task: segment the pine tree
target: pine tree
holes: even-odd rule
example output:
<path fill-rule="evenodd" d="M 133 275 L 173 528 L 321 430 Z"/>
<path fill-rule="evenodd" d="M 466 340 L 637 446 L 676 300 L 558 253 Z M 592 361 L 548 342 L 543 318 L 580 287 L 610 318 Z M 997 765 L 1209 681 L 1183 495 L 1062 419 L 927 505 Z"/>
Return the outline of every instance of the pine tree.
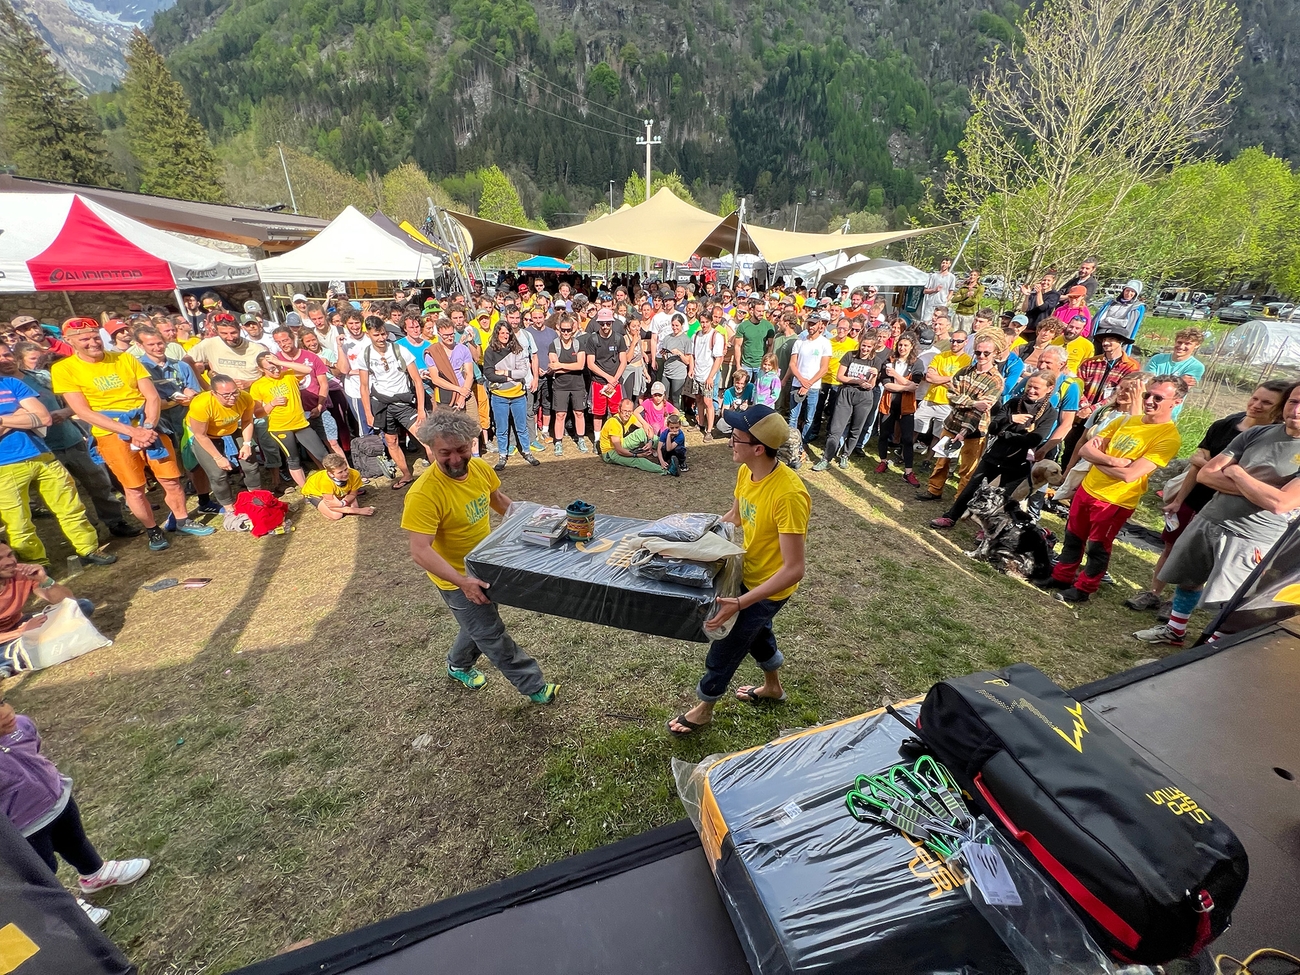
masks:
<path fill-rule="evenodd" d="M 123 85 L 129 147 L 138 161 L 142 191 L 170 197 L 219 203 L 225 196 L 220 180 L 220 169 L 207 135 L 191 111 L 190 103 L 182 87 L 171 75 L 163 60 L 141 31 L 134 32 L 126 60 L 127 69 Z"/>
<path fill-rule="evenodd" d="M 55 62 L 44 43 L 7 0 L 0 0 L 0 104 L 4 121 L 4 150 L 19 175 L 103 187 L 113 182 L 101 125 L 80 86 Z"/>

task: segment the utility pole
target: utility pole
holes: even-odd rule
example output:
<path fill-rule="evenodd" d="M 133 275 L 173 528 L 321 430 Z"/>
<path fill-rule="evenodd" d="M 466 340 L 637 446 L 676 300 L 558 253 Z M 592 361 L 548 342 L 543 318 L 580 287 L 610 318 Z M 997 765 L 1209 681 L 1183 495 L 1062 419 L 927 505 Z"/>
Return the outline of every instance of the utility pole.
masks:
<path fill-rule="evenodd" d="M 291 206 L 295 215 L 299 213 L 293 191 L 281 142 L 277 140 L 276 144 L 278 148 L 284 174 L 291 202 Z"/>
<path fill-rule="evenodd" d="M 651 199 L 652 167 L 652 147 L 662 144 L 662 137 L 656 136 L 652 138 L 651 134 L 654 123 L 654 119 L 644 119 L 643 123 L 646 131 L 644 138 L 638 136 L 636 144 L 645 146 L 646 152 L 646 163 L 645 180 L 646 202 Z M 643 255 L 643 278 L 647 275 L 648 265 L 647 259 Z"/>
<path fill-rule="evenodd" d="M 611 179 L 609 182 L 609 205 L 611 215 L 614 211 L 614 192 L 615 180 Z"/>
<path fill-rule="evenodd" d="M 792 232 L 797 232 L 797 223 L 798 221 L 799 209 L 802 203 L 796 202 L 794 215 L 793 222 Z"/>

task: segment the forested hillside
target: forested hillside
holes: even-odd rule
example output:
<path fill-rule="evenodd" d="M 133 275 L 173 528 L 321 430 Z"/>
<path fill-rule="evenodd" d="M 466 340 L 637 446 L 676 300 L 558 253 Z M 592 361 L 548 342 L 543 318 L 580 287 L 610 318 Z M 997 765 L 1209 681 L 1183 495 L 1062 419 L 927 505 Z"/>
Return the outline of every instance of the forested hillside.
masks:
<path fill-rule="evenodd" d="M 961 136 L 968 86 L 995 42 L 1011 38 L 1015 3 L 998 13 L 970 0 L 925 0 L 898 6 L 842 0 L 764 0 L 694 4 L 671 0 L 627 6 L 596 0 L 554 6 L 522 0 L 241 0 L 183 0 L 155 21 L 153 36 L 216 141 L 249 131 L 261 147 L 281 138 L 357 175 L 387 172 L 408 158 L 439 177 L 498 163 L 520 181 L 526 202 L 559 192 L 579 212 L 644 163 L 641 118 L 655 118 L 664 140 L 654 167 L 678 171 L 702 200 L 716 199 L 726 187 L 748 194 L 761 212 L 810 195 L 886 212 L 918 201 L 924 176 L 936 169 Z"/>

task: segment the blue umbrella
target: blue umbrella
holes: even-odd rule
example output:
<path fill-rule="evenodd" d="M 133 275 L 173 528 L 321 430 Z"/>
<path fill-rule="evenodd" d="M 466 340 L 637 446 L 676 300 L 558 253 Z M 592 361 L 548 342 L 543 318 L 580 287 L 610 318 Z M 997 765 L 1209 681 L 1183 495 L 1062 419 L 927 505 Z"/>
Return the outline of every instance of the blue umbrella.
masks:
<path fill-rule="evenodd" d="M 561 260 L 544 256 L 536 256 L 520 262 L 517 266 L 518 270 L 529 271 L 571 271 L 574 266 Z"/>

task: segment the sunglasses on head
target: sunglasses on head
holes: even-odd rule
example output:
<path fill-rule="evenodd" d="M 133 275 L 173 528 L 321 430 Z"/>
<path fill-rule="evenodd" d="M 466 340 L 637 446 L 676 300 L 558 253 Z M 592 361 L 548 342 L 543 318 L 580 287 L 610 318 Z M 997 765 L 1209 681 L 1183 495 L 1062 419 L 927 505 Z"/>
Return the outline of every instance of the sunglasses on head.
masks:
<path fill-rule="evenodd" d="M 228 313 L 216 313 L 211 316 L 211 321 L 215 324 L 231 324 L 235 323 L 235 319 L 233 315 Z"/>

